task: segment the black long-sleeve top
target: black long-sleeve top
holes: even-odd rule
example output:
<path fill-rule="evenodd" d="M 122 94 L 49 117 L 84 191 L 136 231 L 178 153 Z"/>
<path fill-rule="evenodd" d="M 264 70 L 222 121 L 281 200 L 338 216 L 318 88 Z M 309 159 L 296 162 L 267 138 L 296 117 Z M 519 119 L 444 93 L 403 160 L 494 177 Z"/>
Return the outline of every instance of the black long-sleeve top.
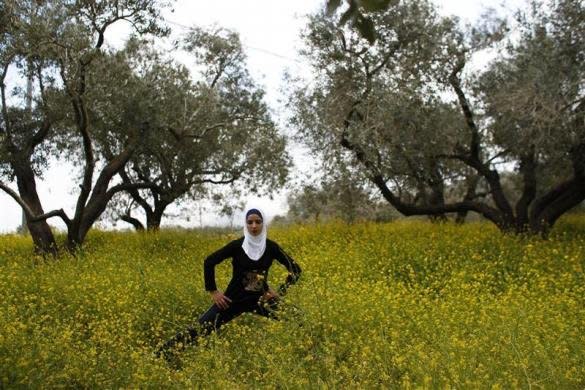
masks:
<path fill-rule="evenodd" d="M 295 283 L 300 275 L 301 269 L 297 263 L 288 255 L 283 251 L 277 243 L 269 239 L 266 240 L 266 248 L 264 254 L 256 261 L 249 258 L 244 251 L 242 247 L 244 237 L 232 241 L 222 248 L 211 254 L 204 260 L 204 269 L 205 289 L 208 291 L 213 291 L 217 289 L 215 278 L 215 266 L 228 258 L 232 258 L 232 266 L 233 272 L 232 277 L 224 294 L 233 300 L 241 298 L 251 294 L 255 294 L 262 295 L 268 288 L 268 271 L 274 260 L 275 259 L 287 268 L 289 274 L 285 281 L 278 289 L 279 293 L 283 294 L 290 285 Z"/>

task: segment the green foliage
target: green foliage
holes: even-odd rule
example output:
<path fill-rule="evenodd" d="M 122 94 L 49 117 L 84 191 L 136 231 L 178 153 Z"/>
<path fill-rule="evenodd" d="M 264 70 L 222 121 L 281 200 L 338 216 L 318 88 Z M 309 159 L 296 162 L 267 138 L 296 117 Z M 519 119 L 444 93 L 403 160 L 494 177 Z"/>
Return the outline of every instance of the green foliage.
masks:
<path fill-rule="evenodd" d="M 65 256 L 54 262 L 30 256 L 32 244 L 24 237 L 0 236 L 0 293 L 4 298 L 0 310 L 0 381 L 2 388 L 27 387 L 185 387 L 190 388 L 277 387 L 285 383 L 291 387 L 326 387 L 523 388 L 537 385 L 546 388 L 582 388 L 585 383 L 585 343 L 582 330 L 585 325 L 585 233 L 584 216 L 574 216 L 559 222 L 548 242 L 501 235 L 492 225 L 470 224 L 464 227 L 407 221 L 389 224 L 330 224 L 271 229 L 268 233 L 303 266 L 303 276 L 284 299 L 280 322 L 245 314 L 226 326 L 221 335 L 214 335 L 179 355 L 184 369 L 176 371 L 151 356 L 157 346 L 194 321 L 211 303 L 203 290 L 202 261 L 208 253 L 236 237 L 238 233 L 164 231 L 156 235 L 92 231 L 83 250 L 75 257 Z M 225 286 L 231 274 L 230 264 L 226 261 L 217 270 L 218 286 Z M 284 268 L 274 265 L 269 282 L 277 285 L 286 275 Z"/>
<path fill-rule="evenodd" d="M 374 43 L 377 37 L 374 22 L 364 13 L 373 12 L 380 12 L 385 10 L 392 5 L 396 5 L 397 1 L 395 0 L 347 0 L 349 8 L 344 11 L 339 20 L 339 24 L 342 26 L 352 19 L 352 24 L 360 34 L 372 44 Z M 341 0 L 328 0 L 326 6 L 326 11 L 328 15 L 333 15 L 340 8 L 342 3 Z"/>
<path fill-rule="evenodd" d="M 137 34 L 165 35 L 169 30 L 161 23 L 161 11 L 170 4 L 166 1 L 150 0 L 97 1 L 56 1 L 50 2 L 8 0 L 8 6 L 2 8 L 2 18 L 9 23 L 0 30 L 2 41 L 0 45 L 0 109 L 0 175 L 8 175 L 11 180 L 18 179 L 19 194 L 13 196 L 25 210 L 30 230 L 39 250 L 48 252 L 53 245 L 52 234 L 46 222 L 47 217 L 59 216 L 67 226 L 71 248 L 81 244 L 88 230 L 102 213 L 111 197 L 119 188 L 108 193 L 111 179 L 124 165 L 134 150 L 145 126 L 133 126 L 114 142 L 123 146 L 122 151 L 102 164 L 96 165 L 93 125 L 108 113 L 99 111 L 101 107 L 92 106 L 92 76 L 98 70 L 104 71 L 102 50 L 106 31 L 115 23 L 125 21 L 131 24 Z M 63 153 L 70 159 L 79 156 L 82 177 L 74 217 L 69 216 L 61 209 L 45 214 L 35 188 L 35 181 L 49 159 Z M 15 94 L 7 100 L 7 74 L 15 69 L 19 74 L 11 81 Z M 27 88 L 21 88 L 22 80 L 26 80 Z M 2 183 L 4 190 L 10 192 L 7 186 Z"/>
<path fill-rule="evenodd" d="M 309 81 L 300 80 L 290 95 L 295 112 L 290 123 L 298 130 L 298 138 L 322 158 L 329 174 L 347 166 L 359 166 L 388 202 L 405 215 L 438 215 L 453 212 L 474 211 L 491 220 L 503 230 L 522 231 L 528 229 L 543 234 L 563 214 L 585 200 L 585 141 L 583 79 L 584 8 L 581 1 L 533 2 L 527 12 L 517 14 L 516 21 L 505 21 L 488 11 L 477 26 L 461 26 L 457 20 L 440 16 L 432 2 L 424 0 L 410 0 L 389 4 L 370 16 L 376 29 L 377 39 L 373 42 L 337 20 L 336 15 L 320 13 L 312 16 L 304 35 L 305 47 L 302 52 L 311 63 L 315 78 Z M 484 49 L 491 49 L 496 58 L 473 75 L 466 65 Z"/>
<path fill-rule="evenodd" d="M 402 193 L 414 200 L 421 187 L 434 179 L 433 165 L 437 164 L 435 155 L 449 152 L 461 138 L 465 138 L 467 134 L 457 106 L 443 100 L 448 69 L 444 57 L 445 43 L 452 35 L 452 21 L 440 18 L 431 3 L 424 1 L 411 1 L 392 6 L 374 17 L 380 38 L 373 44 L 369 44 L 350 28 L 339 29 L 333 21 L 323 15 L 313 15 L 304 38 L 307 45 L 303 51 L 316 73 L 316 79 L 308 85 L 300 81 L 291 95 L 295 113 L 291 123 L 298 132 L 298 138 L 316 154 L 322 156 L 329 175 L 344 166 L 360 166 L 355 158 L 345 153 L 340 141 L 342 137 L 360 146 L 369 160 L 373 161 L 378 172 L 388 180 L 395 181 Z M 450 161 L 439 164 L 442 175 L 456 177 L 461 171 L 461 165 Z"/>
<path fill-rule="evenodd" d="M 148 42 L 132 40 L 121 58 L 133 73 L 130 77 L 111 72 L 111 76 L 96 80 L 100 88 L 94 98 L 104 107 L 103 112 L 109 120 L 98 123 L 98 130 L 102 133 L 101 146 L 106 156 L 112 156 L 121 136 L 107 137 L 113 129 L 120 129 L 121 135 L 135 127 L 146 126 L 147 130 L 138 149 L 131 158 L 122 175 L 126 183 L 150 183 L 153 187 L 142 191 L 129 191 L 131 198 L 146 213 L 148 227 L 158 228 L 159 221 L 151 221 L 151 215 L 162 214 L 168 205 L 180 199 L 200 199 L 210 194 L 214 185 L 237 183 L 240 190 L 270 193 L 284 184 L 291 161 L 285 149 L 285 139 L 280 135 L 263 99 L 264 91 L 254 83 L 245 66 L 245 57 L 238 35 L 230 31 L 217 28 L 209 29 L 193 28 L 183 39 L 180 46 L 196 61 L 193 72 L 157 50 Z M 123 82 L 126 87 L 122 95 L 116 100 L 115 84 Z M 132 208 L 122 207 L 117 213 L 128 215 Z M 128 84 L 132 80 L 137 80 L 133 85 Z"/>
<path fill-rule="evenodd" d="M 518 16 L 519 39 L 512 41 L 503 49 L 507 55 L 501 55 L 479 79 L 476 89 L 484 103 L 487 117 L 493 120 L 488 132 L 495 146 L 506 151 L 507 158 L 517 160 L 532 147 L 537 151 L 539 167 L 539 176 L 547 186 L 541 186 L 542 191 L 561 178 L 568 179 L 571 173 L 571 160 L 566 157 L 576 147 L 585 141 L 585 131 L 583 109 L 585 69 L 585 29 L 582 22 L 585 18 L 585 7 L 574 1 L 561 1 L 550 5 L 551 9 L 546 11 L 534 3 L 533 8 Z"/>

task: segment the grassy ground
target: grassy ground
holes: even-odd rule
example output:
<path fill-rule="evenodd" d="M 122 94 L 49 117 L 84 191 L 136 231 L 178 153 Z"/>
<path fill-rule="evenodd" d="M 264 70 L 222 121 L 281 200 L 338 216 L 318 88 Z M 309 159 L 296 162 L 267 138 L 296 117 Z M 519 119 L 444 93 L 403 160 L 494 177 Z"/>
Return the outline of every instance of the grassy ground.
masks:
<path fill-rule="evenodd" d="M 48 262 L 32 255 L 31 240 L 14 236 L 0 236 L 0 388 L 25 387 L 88 387 L 125 388 L 148 387 L 276 388 L 325 387 L 484 388 L 585 388 L 585 217 L 567 217 L 555 229 L 549 241 L 503 236 L 489 224 L 434 225 L 424 222 L 346 225 L 339 223 L 271 229 L 268 233 L 302 265 L 303 277 L 284 299 L 280 322 L 246 314 L 225 327 L 223 334 L 210 337 L 181 354 L 183 370 L 171 370 L 164 362 L 151 358 L 155 347 L 191 323 L 211 304 L 203 289 L 202 262 L 206 255 L 236 237 L 239 233 L 161 231 L 158 235 L 93 231 L 82 253 Z M 225 286 L 231 274 L 228 260 L 217 268 L 218 286 Z M 285 270 L 275 263 L 269 280 L 277 286 L 285 276 Z"/>

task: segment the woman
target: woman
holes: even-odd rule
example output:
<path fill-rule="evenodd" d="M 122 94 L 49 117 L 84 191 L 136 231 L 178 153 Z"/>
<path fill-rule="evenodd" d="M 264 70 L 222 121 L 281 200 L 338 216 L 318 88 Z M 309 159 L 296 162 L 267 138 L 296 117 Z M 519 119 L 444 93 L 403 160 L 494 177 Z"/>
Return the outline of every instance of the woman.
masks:
<path fill-rule="evenodd" d="M 210 294 L 213 304 L 199 319 L 201 334 L 205 336 L 245 312 L 252 312 L 270 318 L 275 318 L 274 312 L 279 296 L 284 294 L 289 286 L 297 281 L 301 272 L 299 265 L 278 246 L 274 241 L 267 239 L 267 230 L 264 215 L 258 208 L 250 208 L 245 215 L 244 237 L 232 241 L 222 248 L 208 256 L 204 262 L 204 270 L 205 288 Z M 168 352 L 178 344 L 182 346 L 193 343 L 199 334 L 195 328 L 189 327 L 186 331 L 178 334 L 162 346 L 157 353 L 157 356 L 163 355 L 168 358 Z M 215 282 L 215 266 L 228 258 L 232 258 L 232 266 L 233 274 L 225 293 L 218 289 Z M 278 289 L 278 293 L 268 286 L 267 282 L 269 269 L 274 259 L 284 265 L 289 273 L 285 281 Z"/>

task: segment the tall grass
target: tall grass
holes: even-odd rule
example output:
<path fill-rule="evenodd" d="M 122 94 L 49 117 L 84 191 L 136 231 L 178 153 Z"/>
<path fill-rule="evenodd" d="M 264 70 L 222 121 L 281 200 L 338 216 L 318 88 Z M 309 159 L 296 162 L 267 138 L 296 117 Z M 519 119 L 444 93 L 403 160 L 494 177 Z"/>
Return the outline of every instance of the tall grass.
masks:
<path fill-rule="evenodd" d="M 151 357 L 156 347 L 195 320 L 211 303 L 203 288 L 202 263 L 206 255 L 236 237 L 238 233 L 161 231 L 158 235 L 93 231 L 81 253 L 49 261 L 33 255 L 31 240 L 15 236 L 0 236 L 0 388 L 25 387 L 78 387 L 121 388 L 150 387 L 272 388 L 337 387 L 585 388 L 585 217 L 568 217 L 556 226 L 550 241 L 504 236 L 487 224 L 435 225 L 420 221 L 377 224 L 294 226 L 269 230 L 269 235 L 299 262 L 305 272 L 283 301 L 279 322 L 247 314 L 226 325 L 220 335 L 213 335 L 181 353 L 182 370 L 172 370 L 165 362 Z M 226 286 L 232 268 L 228 260 L 217 267 L 218 286 Z M 285 270 L 275 262 L 269 281 L 275 285 L 285 278 Z"/>

